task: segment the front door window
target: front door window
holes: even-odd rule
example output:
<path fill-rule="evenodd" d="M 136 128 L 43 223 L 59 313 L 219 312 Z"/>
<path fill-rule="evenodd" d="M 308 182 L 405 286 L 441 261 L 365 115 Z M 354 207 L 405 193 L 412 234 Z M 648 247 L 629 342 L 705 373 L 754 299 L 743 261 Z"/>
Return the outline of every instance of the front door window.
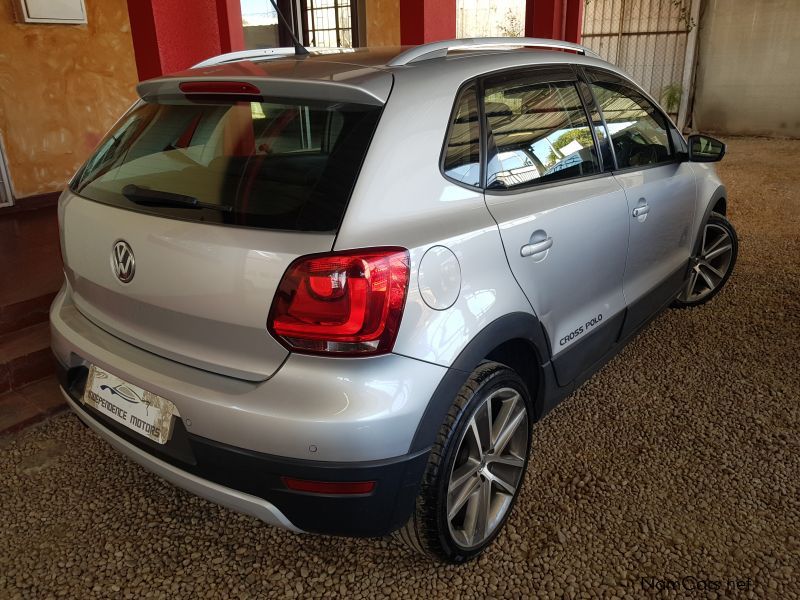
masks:
<path fill-rule="evenodd" d="M 591 83 L 595 98 L 606 119 L 617 161 L 618 168 L 622 169 L 669 162 L 673 160 L 674 154 L 670 146 L 668 128 L 663 115 L 639 92 L 631 88 L 616 83 L 602 82 Z"/>

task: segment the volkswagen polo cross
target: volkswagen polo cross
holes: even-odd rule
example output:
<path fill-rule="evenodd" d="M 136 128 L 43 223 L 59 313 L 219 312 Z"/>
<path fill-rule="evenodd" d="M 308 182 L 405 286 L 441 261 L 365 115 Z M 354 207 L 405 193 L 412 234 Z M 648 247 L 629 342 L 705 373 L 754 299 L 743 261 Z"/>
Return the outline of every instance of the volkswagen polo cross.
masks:
<path fill-rule="evenodd" d="M 615 67 L 582 47 L 550 40 L 496 39 L 441 42 L 408 49 L 317 52 L 298 57 L 279 49 L 220 56 L 186 71 L 139 84 L 140 100 L 119 120 L 59 198 L 59 215 L 66 282 L 51 308 L 52 341 L 64 394 L 75 413 L 111 445 L 156 474 L 200 496 L 289 530 L 351 536 L 379 536 L 395 531 L 412 546 L 442 560 L 461 563 L 482 551 L 499 534 L 519 492 L 529 456 L 532 426 L 666 306 L 692 307 L 710 300 L 729 278 L 737 256 L 737 234 L 726 219 L 727 193 L 710 163 L 723 157 L 724 144 L 700 135 L 686 141 L 655 101 Z"/>

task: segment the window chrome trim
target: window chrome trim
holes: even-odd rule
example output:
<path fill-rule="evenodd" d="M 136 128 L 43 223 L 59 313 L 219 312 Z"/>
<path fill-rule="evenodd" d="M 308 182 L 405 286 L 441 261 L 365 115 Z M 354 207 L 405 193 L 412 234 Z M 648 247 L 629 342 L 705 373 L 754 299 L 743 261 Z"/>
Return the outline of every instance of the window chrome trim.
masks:
<path fill-rule="evenodd" d="M 488 196 L 505 196 L 516 195 L 554 188 L 590 180 L 612 177 L 614 173 L 610 171 L 601 172 L 567 178 L 562 180 L 555 180 L 532 185 L 528 185 L 517 187 L 510 189 L 501 189 L 489 188 L 485 189 L 484 194 Z M 655 165 L 659 167 L 664 165 Z"/>
<path fill-rule="evenodd" d="M 642 171 L 667 166 L 677 166 L 687 161 L 674 160 L 674 161 L 655 163 L 644 165 L 636 165 L 615 170 L 611 172 L 616 175 L 619 174 L 625 174 L 638 171 Z"/>

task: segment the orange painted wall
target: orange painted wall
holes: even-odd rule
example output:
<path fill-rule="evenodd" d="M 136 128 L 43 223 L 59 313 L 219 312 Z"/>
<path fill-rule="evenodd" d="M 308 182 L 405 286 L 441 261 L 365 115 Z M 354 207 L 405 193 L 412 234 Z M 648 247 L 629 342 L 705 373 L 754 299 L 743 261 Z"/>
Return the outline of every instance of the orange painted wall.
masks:
<path fill-rule="evenodd" d="M 106 132 L 136 98 L 135 86 L 138 82 L 126 4 L 126 0 L 85 0 L 89 25 L 29 25 L 16 23 L 10 0 L 0 0 L 0 130 L 4 138 L 11 181 L 16 198 L 60 190 Z"/>
<path fill-rule="evenodd" d="M 400 45 L 400 0 L 365 0 L 366 18 L 366 41 L 368 46 L 395 46 Z"/>

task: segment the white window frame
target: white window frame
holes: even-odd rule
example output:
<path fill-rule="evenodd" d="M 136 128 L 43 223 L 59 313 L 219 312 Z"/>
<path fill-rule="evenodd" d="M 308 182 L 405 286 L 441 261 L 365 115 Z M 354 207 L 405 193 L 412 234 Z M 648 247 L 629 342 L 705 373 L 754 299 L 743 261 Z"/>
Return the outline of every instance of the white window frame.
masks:
<path fill-rule="evenodd" d="M 69 2 L 76 6 L 80 6 L 81 17 L 71 18 L 45 17 L 39 17 L 31 16 L 28 4 L 28 0 L 13 0 L 14 11 L 18 22 L 36 24 L 36 23 L 59 24 L 73 25 L 80 24 L 87 24 L 87 14 L 84 0 L 55 0 L 57 4 L 65 5 Z"/>
<path fill-rule="evenodd" d="M 14 205 L 14 197 L 9 174 L 6 158 L 5 146 L 2 134 L 0 132 L 0 208 Z"/>

